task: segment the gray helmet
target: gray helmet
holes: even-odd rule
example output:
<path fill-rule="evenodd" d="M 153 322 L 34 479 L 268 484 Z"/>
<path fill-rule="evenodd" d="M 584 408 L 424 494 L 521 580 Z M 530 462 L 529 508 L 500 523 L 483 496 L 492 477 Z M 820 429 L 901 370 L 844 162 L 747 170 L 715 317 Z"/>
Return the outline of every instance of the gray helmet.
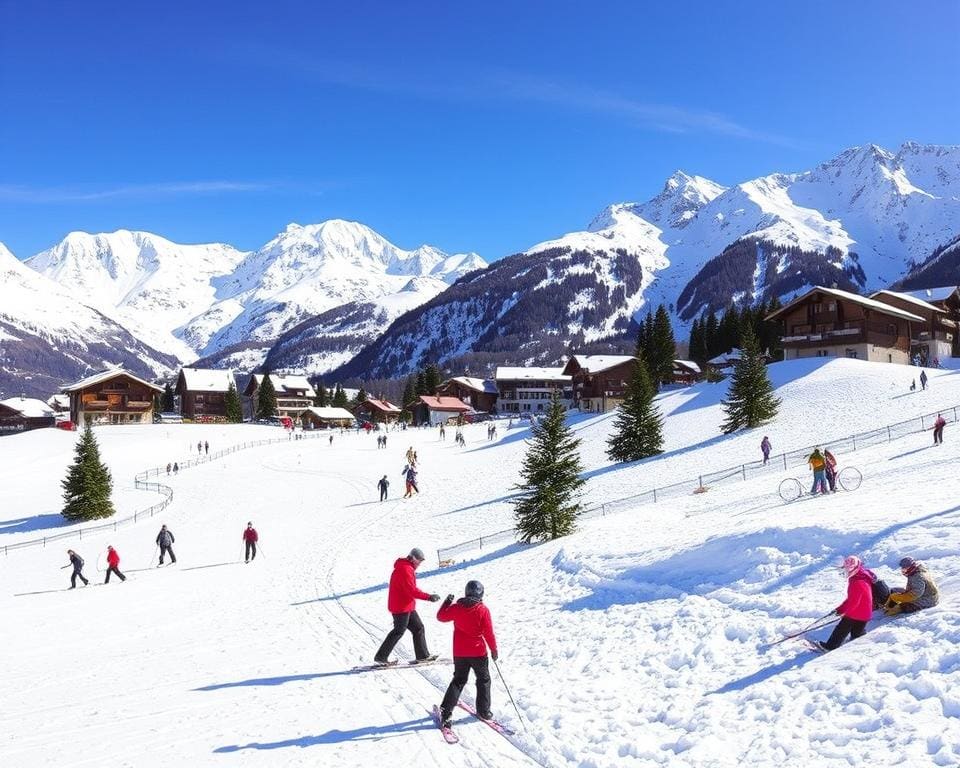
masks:
<path fill-rule="evenodd" d="M 425 559 L 424 555 L 421 549 L 417 548 L 413 548 L 410 552 L 408 556 L 411 559 L 415 559 L 418 561 L 423 562 Z"/>
<path fill-rule="evenodd" d="M 476 580 L 472 580 L 467 582 L 465 589 L 465 596 L 471 598 L 482 599 L 484 594 L 484 588 L 481 582 Z"/>

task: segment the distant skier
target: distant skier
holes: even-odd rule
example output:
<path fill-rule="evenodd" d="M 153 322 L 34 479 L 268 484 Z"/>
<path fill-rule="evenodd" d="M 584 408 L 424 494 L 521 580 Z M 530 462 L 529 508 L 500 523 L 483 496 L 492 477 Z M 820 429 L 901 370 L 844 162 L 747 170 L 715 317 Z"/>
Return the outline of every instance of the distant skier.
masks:
<path fill-rule="evenodd" d="M 772 445 L 768 437 L 769 436 L 764 436 L 762 440 L 760 445 L 763 456 L 763 464 L 765 465 L 768 463 L 769 457 L 772 447 Z"/>
<path fill-rule="evenodd" d="M 209 443 L 205 439 L 204 444 L 204 454 L 207 455 L 209 454 Z"/>
<path fill-rule="evenodd" d="M 813 471 L 814 477 L 813 485 L 810 493 L 813 495 L 818 492 L 827 493 L 825 469 L 826 463 L 824 458 L 819 448 L 815 448 L 814 452 L 808 457 L 808 463 Z"/>
<path fill-rule="evenodd" d="M 243 533 L 243 539 L 245 543 L 245 564 L 256 558 L 257 551 L 258 533 L 252 526 L 252 522 L 248 522 L 247 526 Z"/>
<path fill-rule="evenodd" d="M 387 436 L 385 433 L 382 438 L 382 444 L 384 449 L 388 448 L 387 447 Z"/>
<path fill-rule="evenodd" d="M 68 549 L 67 552 L 70 562 L 68 566 L 64 566 L 64 568 L 72 566 L 73 570 L 71 574 L 71 585 L 70 589 L 76 588 L 76 580 L 79 578 L 83 583 L 85 587 L 90 582 L 83 576 L 82 571 L 84 564 L 84 559 L 72 549 Z"/>
<path fill-rule="evenodd" d="M 167 528 L 166 524 L 163 524 L 156 538 L 156 543 L 159 547 L 159 561 L 158 565 L 163 565 L 165 554 L 169 553 L 172 565 L 177 562 L 175 554 L 172 548 L 175 538 L 171 531 Z"/>
<path fill-rule="evenodd" d="M 198 455 L 202 453 L 202 442 L 198 441 L 197 446 Z"/>
<path fill-rule="evenodd" d="M 386 474 L 378 481 L 378 486 L 380 493 L 380 500 L 381 502 L 387 499 L 389 486 L 389 481 Z"/>
<path fill-rule="evenodd" d="M 109 583 L 111 574 L 117 575 L 122 581 L 127 580 L 125 576 L 119 569 L 120 557 L 117 551 L 111 546 L 107 546 L 107 561 L 108 567 L 104 584 Z"/>
<path fill-rule="evenodd" d="M 826 642 L 816 642 L 822 650 L 829 651 L 838 648 L 849 635 L 852 640 L 864 635 L 873 611 L 872 575 L 864 568 L 860 558 L 852 555 L 845 558 L 842 567 L 848 579 L 847 598 L 834 612 L 842 617 Z"/>
<path fill-rule="evenodd" d="M 439 439 L 441 440 L 445 440 L 446 436 L 445 426 L 441 423 L 439 426 Z"/>
<path fill-rule="evenodd" d="M 178 464 L 179 463 L 175 462 L 174 461 L 173 468 L 174 475 L 178 474 L 179 469 Z"/>
<path fill-rule="evenodd" d="M 169 476 L 171 474 L 172 464 L 168 462 L 166 466 L 166 474 Z"/>
<path fill-rule="evenodd" d="M 388 593 L 388 611 L 392 614 L 394 626 L 383 642 L 374 657 L 375 664 L 388 664 L 390 652 L 408 629 L 412 634 L 416 661 L 435 660 L 437 656 L 428 652 L 424 626 L 416 610 L 416 599 L 438 602 L 441 596 L 424 592 L 417 587 L 415 571 L 425 559 L 422 551 L 418 548 L 413 548 L 407 557 L 397 559 L 390 579 Z"/>
<path fill-rule="evenodd" d="M 939 412 L 937 418 L 934 423 L 933 430 L 934 445 L 940 445 L 943 441 L 943 432 L 946 422 Z"/>
<path fill-rule="evenodd" d="M 824 450 L 825 473 L 826 479 L 831 493 L 836 493 L 836 488 L 837 470 L 836 472 L 837 462 L 836 457 L 827 449 Z"/>
<path fill-rule="evenodd" d="M 411 445 L 406 453 L 406 460 L 408 465 L 415 465 L 415 457 L 416 455 Z"/>
<path fill-rule="evenodd" d="M 413 465 L 408 465 L 401 474 L 405 477 L 406 489 L 404 498 L 411 498 L 414 491 L 419 495 L 419 491 L 416 480 L 418 474 Z"/>
<path fill-rule="evenodd" d="M 926 372 L 922 370 L 919 377 L 921 384 L 922 390 L 925 390 L 927 387 L 928 378 Z"/>
<path fill-rule="evenodd" d="M 916 379 L 912 380 L 911 385 L 909 389 L 913 393 L 916 389 Z"/>
<path fill-rule="evenodd" d="M 330 434 L 328 439 L 328 443 L 331 447 L 333 442 L 334 437 L 333 434 Z"/>
<path fill-rule="evenodd" d="M 905 588 L 892 588 L 884 613 L 891 616 L 901 613 L 909 613 L 935 606 L 939 603 L 939 591 L 937 585 L 924 564 L 909 557 L 903 557 L 899 563 L 901 572 L 907 579 Z"/>
<path fill-rule="evenodd" d="M 454 674 L 440 706 L 441 722 L 444 727 L 449 727 L 453 711 L 468 680 L 470 669 L 474 671 L 477 689 L 476 700 L 477 715 L 484 720 L 492 720 L 491 703 L 491 679 L 487 654 L 487 647 L 494 662 L 498 659 L 498 650 L 489 609 L 483 604 L 484 587 L 478 580 L 467 581 L 464 597 L 454 603 L 454 595 L 448 595 L 437 613 L 437 619 L 442 622 L 454 622 L 453 645 Z"/>

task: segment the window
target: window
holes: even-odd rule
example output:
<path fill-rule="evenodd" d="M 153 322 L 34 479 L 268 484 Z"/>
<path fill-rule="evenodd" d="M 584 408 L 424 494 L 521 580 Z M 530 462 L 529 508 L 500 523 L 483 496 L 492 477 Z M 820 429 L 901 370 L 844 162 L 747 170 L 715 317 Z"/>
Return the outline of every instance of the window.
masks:
<path fill-rule="evenodd" d="M 819 357 L 826 357 L 830 356 L 830 351 L 825 349 L 819 349 L 821 350 L 817 350 L 816 356 Z"/>
<path fill-rule="evenodd" d="M 849 348 L 846 348 L 846 358 L 857 359 L 858 355 L 857 350 Z"/>

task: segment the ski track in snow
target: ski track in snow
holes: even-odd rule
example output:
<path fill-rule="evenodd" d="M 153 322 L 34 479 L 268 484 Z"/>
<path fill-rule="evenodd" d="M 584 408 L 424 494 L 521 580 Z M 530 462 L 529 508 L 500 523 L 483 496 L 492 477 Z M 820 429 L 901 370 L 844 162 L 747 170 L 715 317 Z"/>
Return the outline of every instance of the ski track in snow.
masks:
<path fill-rule="evenodd" d="M 487 443 L 484 424 L 465 427 L 465 450 L 429 431 L 390 432 L 387 451 L 375 449 L 375 436 L 350 434 L 253 448 L 163 479 L 175 489 L 174 505 L 156 518 L 111 532 L 14 552 L 1 559 L 0 764 L 5 766 L 302 765 L 370 766 L 397 759 L 423 766 L 735 766 L 957 765 L 960 761 L 960 624 L 956 617 L 960 572 L 959 432 L 951 422 L 938 449 L 928 431 L 838 457 L 864 473 L 860 490 L 783 504 L 775 489 L 784 477 L 810 478 L 795 467 L 584 522 L 576 535 L 534 547 L 502 546 L 441 570 L 430 555 L 439 547 L 510 525 L 510 494 L 528 430 L 503 423 L 499 441 Z M 905 395 L 915 368 L 836 360 L 790 362 L 769 369 L 784 401 L 779 418 L 766 429 L 720 437 L 722 384 L 662 393 L 667 454 L 659 459 L 611 467 L 603 456 L 611 416 L 573 417 L 588 477 L 587 499 L 609 500 L 756 458 L 762 434 L 770 435 L 777 453 L 960 404 L 960 373 L 932 371 L 929 391 Z M 351 668 L 370 659 L 389 626 L 385 588 L 394 560 L 415 545 L 428 552 L 417 581 L 424 591 L 459 594 L 470 577 L 483 581 L 501 647 L 501 666 L 527 727 L 519 723 L 494 669 L 494 712 L 517 735 L 506 739 L 465 714 L 454 718 L 459 745 L 447 745 L 428 714 L 450 680 L 449 665 L 355 673 Z M 940 582 L 942 605 L 918 615 L 872 622 L 864 638 L 819 657 L 794 640 L 763 648 L 841 603 L 846 585 L 832 567 L 846 554 L 858 553 L 891 585 L 903 584 L 895 564 L 904 553 L 925 559 Z M 76 435 L 45 430 L 0 439 L 0 486 L 5 488 L 0 544 L 41 536 L 51 526 Z M 269 427 L 168 425 L 96 429 L 125 512 L 151 505 L 154 495 L 130 489 L 134 472 L 188 456 L 185 447 L 207 438 L 212 449 L 279 433 Z M 118 548 L 128 582 L 66 592 L 65 549 L 72 546 L 85 558 L 88 579 L 103 580 L 96 566 L 108 542 Z M 430 651 L 450 655 L 451 627 L 435 621 L 436 605 L 420 602 Z M 421 495 L 403 501 L 400 471 L 408 444 L 420 453 Z M 162 521 L 176 534 L 177 565 L 156 569 L 154 538 Z M 259 529 L 262 547 L 254 563 L 243 565 L 241 533 L 248 519 Z M 378 503 L 375 482 L 387 473 L 392 499 Z M 408 634 L 394 655 L 413 657 Z M 473 702 L 472 679 L 463 696 Z"/>

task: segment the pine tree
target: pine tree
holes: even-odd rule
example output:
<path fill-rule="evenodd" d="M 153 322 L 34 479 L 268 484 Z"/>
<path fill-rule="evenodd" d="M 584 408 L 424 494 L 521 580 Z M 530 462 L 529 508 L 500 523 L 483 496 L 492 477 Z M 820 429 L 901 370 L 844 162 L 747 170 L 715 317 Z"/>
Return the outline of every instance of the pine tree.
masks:
<path fill-rule="evenodd" d="M 702 366 L 709 358 L 708 347 L 706 340 L 706 322 L 700 322 L 695 320 L 691 333 L 689 354 L 691 359 Z"/>
<path fill-rule="evenodd" d="M 433 364 L 429 364 L 425 370 L 424 383 L 427 391 L 423 394 L 431 395 L 435 395 L 437 389 L 441 383 L 441 375 L 438 367 Z"/>
<path fill-rule="evenodd" d="M 576 527 L 576 519 L 582 510 L 579 500 L 579 490 L 585 481 L 580 476 L 582 468 L 578 451 L 580 440 L 574 437 L 565 420 L 565 411 L 560 401 L 560 392 L 554 391 L 548 411 L 543 419 L 533 427 L 533 435 L 521 468 L 522 483 L 516 487 L 521 491 L 520 497 L 514 502 L 516 529 L 523 541 L 528 542 L 537 539 L 553 539 L 572 533 Z"/>
<path fill-rule="evenodd" d="M 314 401 L 314 405 L 317 407 L 326 407 L 328 404 L 327 392 L 322 379 L 318 377 L 314 386 L 316 394 Z"/>
<path fill-rule="evenodd" d="M 727 398 L 722 404 L 727 417 L 722 427 L 723 433 L 730 433 L 741 428 L 754 428 L 767 422 L 776 417 L 781 401 L 773 395 L 773 388 L 768 376 L 763 356 L 759 349 L 752 330 L 749 326 L 744 334 L 741 359 L 734 368 Z"/>
<path fill-rule="evenodd" d="M 718 322 L 715 312 L 711 311 L 706 320 L 704 335 L 704 340 L 707 350 L 708 360 L 727 350 L 723 350 L 719 349 L 718 329 Z"/>
<path fill-rule="evenodd" d="M 112 516 L 115 511 L 111 501 L 112 479 L 109 470 L 100 460 L 99 448 L 89 422 L 85 427 L 75 449 L 75 461 L 68 469 L 66 478 L 62 482 L 64 504 L 62 514 L 68 521 L 84 521 L 98 519 Z"/>
<path fill-rule="evenodd" d="M 654 402 L 655 390 L 651 382 L 646 363 L 638 356 L 631 379 L 628 384 L 624 402 L 618 407 L 612 434 L 608 441 L 607 455 L 611 460 L 621 462 L 630 462 L 662 453 L 663 438 L 662 433 L 662 418 Z"/>
<path fill-rule="evenodd" d="M 661 304 L 658 308 L 653 321 L 652 330 L 648 338 L 647 353 L 643 358 L 647 363 L 652 381 L 657 389 L 663 383 L 672 381 L 673 363 L 676 352 L 673 331 L 666 308 Z"/>
<path fill-rule="evenodd" d="M 358 391 L 354 401 L 354 405 L 358 405 L 367 401 L 368 396 L 365 390 L 361 386 Z"/>
<path fill-rule="evenodd" d="M 265 419 L 277 415 L 277 401 L 275 389 L 268 372 L 264 375 L 260 386 L 258 390 L 258 394 L 256 410 L 256 417 L 260 419 Z"/>
<path fill-rule="evenodd" d="M 652 311 L 648 309 L 648 312 L 642 325 L 642 329 L 640 342 L 641 346 L 643 359 L 649 360 L 651 352 L 654 327 L 654 317 Z"/>
<path fill-rule="evenodd" d="M 401 407 L 405 410 L 416 398 L 416 382 L 415 377 L 412 376 L 407 378 L 402 397 Z"/>
<path fill-rule="evenodd" d="M 417 396 L 430 394 L 427 387 L 426 376 L 425 371 L 421 370 L 416 374 L 415 392 Z"/>
<path fill-rule="evenodd" d="M 174 412 L 175 408 L 175 400 L 173 388 L 168 381 L 165 385 L 161 402 L 161 410 L 166 413 Z"/>
<path fill-rule="evenodd" d="M 231 423 L 241 423 L 243 420 L 243 413 L 241 401 L 239 394 L 233 381 L 231 381 L 224 399 L 226 416 L 227 421 Z"/>
<path fill-rule="evenodd" d="M 348 398 L 342 386 L 338 383 L 332 400 L 332 404 L 334 407 L 347 408 L 349 404 Z"/>

